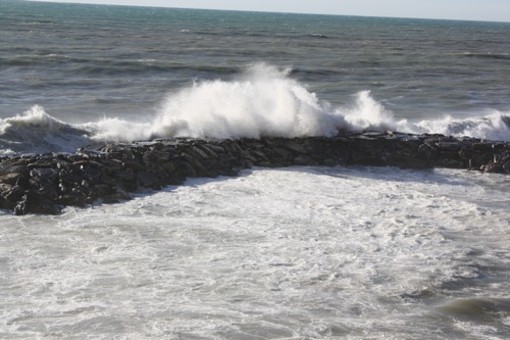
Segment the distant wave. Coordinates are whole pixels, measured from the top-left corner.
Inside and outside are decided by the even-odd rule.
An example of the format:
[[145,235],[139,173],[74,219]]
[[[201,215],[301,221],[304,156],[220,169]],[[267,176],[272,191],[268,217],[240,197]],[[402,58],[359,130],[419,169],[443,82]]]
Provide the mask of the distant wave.
[[465,57],[478,58],[484,59],[501,60],[510,61],[510,54],[502,54],[482,53],[465,53],[464,55]]
[[322,34],[314,33],[309,33],[311,34],[307,34],[306,37],[310,38],[319,39],[333,39],[331,38],[333,37]]
[[417,121],[399,120],[367,91],[356,93],[352,102],[339,107],[321,100],[303,84],[289,76],[291,69],[281,69],[265,64],[253,64],[231,81],[218,80],[198,81],[191,86],[170,94],[163,100],[157,113],[147,121],[143,123],[112,117],[82,124],[69,124],[52,117],[38,105],[23,114],[0,120],[0,148],[7,152],[29,152],[72,151],[86,144],[99,141],[126,142],[159,138],[185,137],[204,138],[241,138],[323,136],[334,136],[340,132],[383,131],[388,130],[415,133],[438,133],[447,135],[476,137],[485,139],[510,141],[510,115],[495,111],[487,115],[462,119],[456,119],[446,115],[441,119]]
[[154,73],[185,71],[200,73],[223,74],[234,74],[239,72],[239,68],[226,65],[191,65],[172,62],[165,60],[145,59],[120,60],[113,58],[80,58],[49,53],[45,53],[40,55],[32,54],[21,54],[9,57],[0,57],[0,64],[13,67],[19,67],[39,65],[44,66],[51,65],[64,67],[76,73],[83,73],[93,75],[99,74],[103,75],[130,74],[136,74],[149,72]]

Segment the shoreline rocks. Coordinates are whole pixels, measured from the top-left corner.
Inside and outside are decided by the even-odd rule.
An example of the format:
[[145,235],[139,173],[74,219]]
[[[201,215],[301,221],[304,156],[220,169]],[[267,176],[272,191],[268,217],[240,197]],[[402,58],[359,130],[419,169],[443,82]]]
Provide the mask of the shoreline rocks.
[[489,141],[472,138],[458,138],[439,135],[414,135],[388,132],[384,133],[367,132],[361,134],[334,137],[272,138],[229,140],[207,140],[182,138],[141,142],[96,145],[80,149],[75,153],[28,154],[0,158],[0,209],[8,209],[18,215],[31,214],[58,214],[66,206],[84,207],[95,202],[111,203],[130,199],[132,192],[149,189],[158,190],[165,186],[182,184],[187,178],[200,177],[235,176],[241,170],[255,166],[266,167],[285,167],[295,165],[330,166],[342,165],[389,166],[404,168],[422,169],[438,167],[477,170],[496,173],[510,174],[510,143]]

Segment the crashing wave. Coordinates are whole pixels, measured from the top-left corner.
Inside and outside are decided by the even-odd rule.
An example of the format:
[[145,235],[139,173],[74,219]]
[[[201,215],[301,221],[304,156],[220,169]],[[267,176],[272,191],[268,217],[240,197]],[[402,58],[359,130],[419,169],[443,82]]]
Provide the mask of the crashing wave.
[[27,152],[42,153],[54,151],[65,152],[72,152],[90,141],[88,137],[88,132],[73,126],[57,119],[46,113],[42,107],[37,105],[20,115],[0,120],[0,145],[4,152],[7,150],[14,152]]
[[147,121],[142,123],[114,117],[81,124],[69,124],[47,114],[41,106],[35,106],[23,114],[0,120],[0,146],[4,153],[13,152],[32,152],[71,151],[94,141],[130,142],[137,140],[182,137],[228,139],[274,137],[334,136],[340,132],[385,131],[389,130],[416,134],[435,133],[459,137],[465,136],[485,139],[510,141],[510,116],[501,112],[494,112],[484,116],[459,119],[448,116],[440,119],[416,121],[399,120],[367,91],[356,93],[352,103],[337,107],[319,99],[315,93],[309,91],[305,85],[290,77],[291,69],[281,69],[265,64],[253,64],[232,81],[219,80],[197,81],[191,86],[170,94],[164,99],[155,115]]

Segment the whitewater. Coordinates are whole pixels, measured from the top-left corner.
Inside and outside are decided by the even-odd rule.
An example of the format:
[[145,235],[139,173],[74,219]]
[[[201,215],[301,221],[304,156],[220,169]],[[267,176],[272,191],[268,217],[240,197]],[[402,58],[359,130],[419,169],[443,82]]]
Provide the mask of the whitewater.
[[244,172],[239,178],[199,179],[124,203],[82,210],[71,208],[58,217],[2,216],[2,284],[4,295],[0,317],[3,321],[1,336],[13,339],[40,335],[48,338],[139,339],[161,338],[190,339],[274,339],[340,338],[437,339],[451,338],[490,339],[505,338],[510,329],[509,271],[510,249],[508,194],[510,183],[506,177],[446,170],[420,171],[367,168],[305,168],[273,170],[256,169]]
[[[58,216],[16,215],[0,210],[0,339],[507,339],[510,334],[510,180],[508,176],[444,169],[422,170],[364,167],[294,167],[272,169],[256,168],[243,170],[237,177],[199,178],[158,191],[137,192],[133,200],[111,204],[95,203],[85,208],[68,207]],[[243,138],[329,136],[367,131],[441,134],[510,142],[510,40],[510,24],[442,21],[84,5],[5,0],[0,6],[0,156],[61,152],[71,153],[86,145],[172,138]]]
[[281,70],[274,66],[260,63],[247,67],[244,72],[231,81],[217,80],[197,81],[191,86],[169,94],[161,102],[153,115],[143,122],[115,117],[104,117],[98,121],[73,124],[64,122],[46,113],[43,107],[37,105],[21,114],[0,120],[1,140],[4,155],[15,152],[43,152],[59,151],[72,152],[80,147],[97,142],[128,142],[179,137],[228,139],[274,137],[332,136],[367,131],[395,131],[414,134],[435,133],[460,137],[464,136],[499,141],[510,141],[510,115],[496,110],[483,116],[464,118],[456,118],[446,115],[436,120],[418,120],[396,119],[393,113],[371,96],[370,91],[362,91],[353,95],[351,102],[339,107],[320,99],[303,84],[289,76],[290,69]]

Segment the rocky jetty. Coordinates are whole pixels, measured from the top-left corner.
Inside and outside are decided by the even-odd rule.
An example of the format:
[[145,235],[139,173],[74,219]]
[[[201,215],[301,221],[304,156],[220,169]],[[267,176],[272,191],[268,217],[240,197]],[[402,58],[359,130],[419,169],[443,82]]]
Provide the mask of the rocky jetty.
[[241,170],[252,166],[269,167],[284,167],[294,165],[322,165],[326,166],[349,165],[389,166],[420,169],[438,167],[479,170],[506,174],[510,174],[510,143],[486,141],[472,138],[456,138],[439,135],[412,135],[388,132],[384,133],[368,133],[330,138],[323,137],[222,140],[181,139],[161,140],[123,144],[103,144],[80,149],[75,154],[56,153],[38,155],[28,154],[0,158],[0,208],[10,210],[19,215],[28,214],[57,214],[66,206],[86,206],[95,202],[107,203],[130,199],[130,193],[150,189],[159,189],[165,186],[181,184],[188,178],[199,177],[234,176]]

